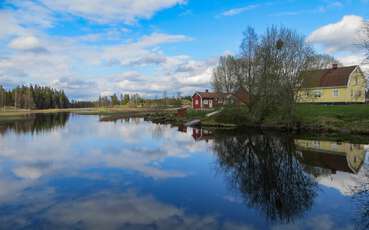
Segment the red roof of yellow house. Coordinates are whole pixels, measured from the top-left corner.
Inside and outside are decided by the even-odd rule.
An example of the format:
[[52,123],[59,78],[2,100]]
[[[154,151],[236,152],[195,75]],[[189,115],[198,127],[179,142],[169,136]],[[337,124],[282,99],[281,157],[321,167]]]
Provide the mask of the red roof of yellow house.
[[303,73],[302,75],[303,79],[302,88],[328,87],[343,86],[347,86],[349,79],[349,78],[351,74],[358,66],[350,66],[346,67],[335,67],[328,69],[324,69],[308,71]]

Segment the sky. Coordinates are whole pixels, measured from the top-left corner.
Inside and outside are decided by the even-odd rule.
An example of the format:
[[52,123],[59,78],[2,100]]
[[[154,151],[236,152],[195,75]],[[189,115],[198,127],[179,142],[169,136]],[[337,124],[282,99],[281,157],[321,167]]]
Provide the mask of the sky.
[[338,1],[320,0],[272,0],[268,1],[224,0],[44,0],[0,0],[0,84],[8,88],[21,84],[39,84],[64,90],[70,98],[77,100],[89,100],[113,94],[138,93],[147,98],[161,97],[165,91],[168,96],[180,95],[190,95],[195,91],[209,88],[213,69],[216,65],[219,56],[229,54],[238,55],[243,32],[247,26],[253,26],[258,33],[262,33],[270,25],[282,25],[295,30],[306,37],[306,41],[314,47],[317,52],[333,55],[345,65],[357,65],[363,61],[364,55],[358,44],[362,37],[362,28],[365,21],[369,20],[369,0],[342,0]]

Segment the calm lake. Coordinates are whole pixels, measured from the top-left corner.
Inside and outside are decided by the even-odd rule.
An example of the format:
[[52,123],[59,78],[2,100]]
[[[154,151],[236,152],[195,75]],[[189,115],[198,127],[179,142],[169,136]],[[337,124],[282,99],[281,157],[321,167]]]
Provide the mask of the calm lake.
[[158,125],[136,118],[101,123],[98,116],[84,116],[72,114],[37,115],[32,119],[0,125],[0,229],[219,229],[369,229],[369,155],[367,151],[369,142],[334,139],[313,139],[302,136],[288,136],[284,134],[265,134],[248,131],[239,132],[211,131],[166,125]]

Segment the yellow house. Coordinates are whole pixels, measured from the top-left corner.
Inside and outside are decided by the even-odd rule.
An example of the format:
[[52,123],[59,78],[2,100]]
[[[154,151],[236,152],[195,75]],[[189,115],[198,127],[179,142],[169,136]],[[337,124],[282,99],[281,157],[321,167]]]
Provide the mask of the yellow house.
[[303,81],[302,86],[298,93],[298,97],[297,101],[300,103],[365,103],[366,78],[359,66],[338,67],[335,63],[332,68],[328,69],[315,70],[302,73]]

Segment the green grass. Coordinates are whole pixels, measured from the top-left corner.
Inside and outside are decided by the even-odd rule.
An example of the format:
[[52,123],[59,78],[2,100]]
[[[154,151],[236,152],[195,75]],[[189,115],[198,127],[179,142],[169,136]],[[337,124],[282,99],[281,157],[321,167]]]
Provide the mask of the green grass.
[[351,105],[297,105],[297,119],[303,124],[309,126],[317,126],[328,129],[333,130],[344,130],[349,131],[355,133],[369,133],[369,105],[363,104],[355,104]]
[[205,117],[206,115],[207,114],[216,111],[214,110],[200,110],[188,109],[186,118],[189,119],[200,119]]
[[355,122],[365,120],[369,120],[369,105],[363,104],[357,104],[353,105],[297,105],[297,117],[305,121],[310,121],[315,120],[318,118],[330,118],[339,120],[347,122]]

